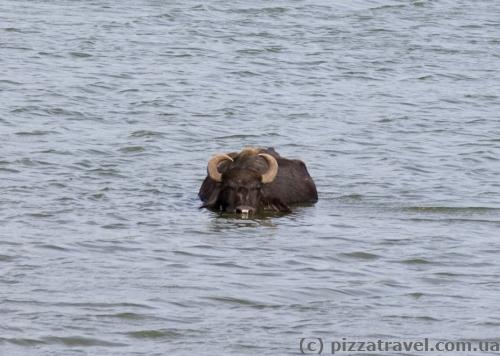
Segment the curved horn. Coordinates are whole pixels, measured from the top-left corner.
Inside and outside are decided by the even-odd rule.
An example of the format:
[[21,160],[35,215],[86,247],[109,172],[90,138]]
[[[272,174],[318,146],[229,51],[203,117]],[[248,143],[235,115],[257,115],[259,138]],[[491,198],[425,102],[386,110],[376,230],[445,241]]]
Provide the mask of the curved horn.
[[262,183],[266,184],[267,183],[271,183],[275,178],[278,172],[278,164],[276,160],[272,155],[264,153],[262,153],[258,155],[261,156],[265,159],[269,166],[268,170],[262,175],[261,179]]
[[214,156],[209,160],[207,170],[208,170],[208,174],[210,178],[217,182],[221,182],[222,180],[222,175],[218,170],[218,166],[220,162],[227,160],[233,161],[233,159],[229,156],[225,154],[219,154]]

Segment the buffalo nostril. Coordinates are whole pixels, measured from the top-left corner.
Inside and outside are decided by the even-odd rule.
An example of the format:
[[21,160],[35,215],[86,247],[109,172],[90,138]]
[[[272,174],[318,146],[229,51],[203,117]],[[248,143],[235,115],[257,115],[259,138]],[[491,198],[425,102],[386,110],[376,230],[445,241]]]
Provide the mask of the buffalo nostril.
[[251,214],[253,214],[254,210],[252,208],[248,207],[238,207],[235,209],[236,213],[241,214],[245,216]]

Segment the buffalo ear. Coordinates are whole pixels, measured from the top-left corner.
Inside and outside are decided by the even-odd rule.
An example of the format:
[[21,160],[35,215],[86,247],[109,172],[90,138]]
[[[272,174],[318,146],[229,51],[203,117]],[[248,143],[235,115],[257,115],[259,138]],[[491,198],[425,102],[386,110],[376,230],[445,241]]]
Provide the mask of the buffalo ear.
[[208,197],[200,208],[218,209],[219,207],[219,197],[221,190],[221,186],[217,185],[213,187],[213,188],[210,192]]

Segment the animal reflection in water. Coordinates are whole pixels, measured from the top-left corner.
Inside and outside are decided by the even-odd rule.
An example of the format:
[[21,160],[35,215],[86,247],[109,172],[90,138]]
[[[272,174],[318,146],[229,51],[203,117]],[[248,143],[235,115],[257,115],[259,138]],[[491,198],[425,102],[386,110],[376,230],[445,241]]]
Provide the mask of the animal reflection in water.
[[294,204],[311,203],[317,202],[318,198],[316,187],[303,161],[281,157],[273,148],[246,148],[239,152],[233,152],[225,154],[217,154],[209,160],[207,169],[208,173],[199,191],[199,197],[203,203],[202,208],[229,213],[237,214],[246,217],[267,211],[282,212],[290,212],[290,205]]

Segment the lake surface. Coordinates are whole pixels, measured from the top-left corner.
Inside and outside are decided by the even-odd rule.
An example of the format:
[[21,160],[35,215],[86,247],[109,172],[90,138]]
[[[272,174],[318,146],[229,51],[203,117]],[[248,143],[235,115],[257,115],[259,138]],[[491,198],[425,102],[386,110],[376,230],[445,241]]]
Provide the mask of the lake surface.
[[[326,342],[344,338],[360,340],[497,340],[500,329],[500,97],[500,1],[319,1],[26,1],[3,0],[0,5],[0,346],[1,355],[300,355],[299,341],[304,337],[321,337]],[[273,147],[284,156],[303,159],[317,184],[320,200],[314,207],[298,207],[289,215],[245,220],[225,217],[199,208],[197,193],[206,172],[207,161],[214,153],[238,150],[248,145]]]

